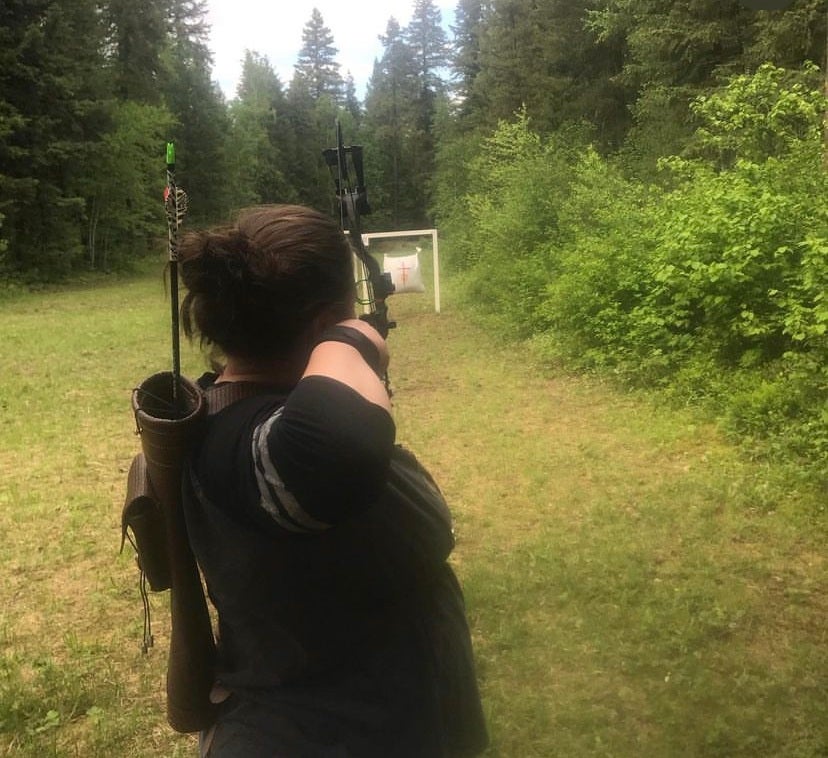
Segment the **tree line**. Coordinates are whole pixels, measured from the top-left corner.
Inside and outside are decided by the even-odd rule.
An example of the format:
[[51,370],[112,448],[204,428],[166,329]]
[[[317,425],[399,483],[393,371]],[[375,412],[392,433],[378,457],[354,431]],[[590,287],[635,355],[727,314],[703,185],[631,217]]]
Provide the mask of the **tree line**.
[[772,430],[786,451],[811,459],[828,460],[828,303],[825,116],[827,7],[825,0],[793,0],[785,10],[755,11],[738,0],[459,0],[448,30],[432,0],[414,0],[408,25],[389,18],[363,101],[337,60],[336,41],[317,9],[306,22],[291,81],[282,82],[265,54],[245,50],[239,88],[228,101],[212,78],[204,0],[4,0],[0,13],[0,274],[24,281],[53,280],[84,268],[114,268],[159,248],[164,232],[161,157],[165,140],[177,141],[179,183],[189,192],[192,223],[216,222],[240,207],[261,202],[298,202],[333,211],[332,185],[322,158],[339,117],[348,141],[365,145],[367,182],[374,212],[366,221],[369,228],[394,229],[439,225],[451,265],[462,274],[475,301],[515,335],[533,340],[551,357],[711,402],[741,436],[760,437]]
[[319,155],[332,139],[332,123],[339,116],[347,136],[366,145],[376,227],[420,226],[446,214],[442,198],[456,193],[468,157],[497,125],[523,109],[540,135],[577,127],[602,155],[622,154],[628,168],[643,175],[663,156],[680,152],[694,132],[691,100],[720,86],[724,78],[769,61],[786,68],[825,59],[824,0],[797,0],[787,12],[756,13],[735,0],[459,0],[449,33],[432,0],[414,0],[407,26],[390,17],[363,103],[358,99],[352,77],[340,69],[334,37],[316,8],[302,31],[302,46],[290,82],[282,82],[265,55],[247,49],[236,95],[228,101],[212,79],[204,0],[7,0],[0,11],[0,202],[3,274],[33,279],[54,278],[82,267],[107,268],[151,248],[163,222],[158,206],[158,145],[171,138],[178,143],[180,182],[189,192],[196,222],[220,220],[237,207],[256,202],[295,201],[330,208],[329,181]]
[[437,99],[449,92],[438,72],[448,67],[448,44],[438,11],[431,2],[418,1],[406,28],[390,18],[364,104],[358,99],[353,78],[342,73],[333,36],[316,8],[302,31],[302,45],[290,83],[282,82],[265,55],[247,49],[236,95],[228,101],[212,77],[205,0],[7,0],[0,10],[0,274],[26,281],[53,280],[84,268],[109,269],[155,249],[163,228],[159,161],[164,141],[176,141],[179,184],[187,190],[193,223],[214,222],[249,203],[299,202],[331,210],[332,186],[321,157],[323,148],[332,145],[335,118],[341,118],[350,142],[367,135],[373,157],[368,175],[376,190],[379,223],[403,224],[425,220],[430,166],[434,152],[432,121]]
[[462,3],[463,54],[457,73],[462,95],[439,125],[432,205],[453,266],[462,274],[472,303],[515,337],[529,340],[541,356],[640,387],[656,388],[679,404],[701,404],[752,452],[790,461],[823,487],[828,480],[828,176],[826,45],[827,8],[824,0],[794,0],[785,11],[755,11],[734,0],[624,0],[540,2],[505,0],[488,4]]

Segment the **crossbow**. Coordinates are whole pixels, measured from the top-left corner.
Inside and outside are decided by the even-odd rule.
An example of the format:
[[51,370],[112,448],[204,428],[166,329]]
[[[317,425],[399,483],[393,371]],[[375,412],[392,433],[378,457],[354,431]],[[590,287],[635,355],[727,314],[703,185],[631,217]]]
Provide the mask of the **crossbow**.
[[323,154],[335,185],[342,229],[348,232],[353,250],[363,265],[367,274],[366,279],[358,283],[364,285],[368,296],[361,303],[370,307],[370,312],[360,317],[369,323],[385,338],[396,323],[388,319],[387,297],[394,292],[394,286],[390,273],[382,271],[378,262],[368,253],[363,240],[361,229],[361,215],[368,215],[371,211],[367,198],[363,165],[363,148],[359,145],[344,146],[341,125],[338,119],[336,125],[336,147],[324,149]]

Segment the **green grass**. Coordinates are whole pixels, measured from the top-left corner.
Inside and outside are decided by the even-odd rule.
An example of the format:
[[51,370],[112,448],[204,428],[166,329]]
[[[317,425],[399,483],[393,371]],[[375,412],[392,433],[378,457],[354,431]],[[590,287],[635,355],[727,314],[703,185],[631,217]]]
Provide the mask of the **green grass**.
[[[400,326],[390,337],[397,435],[431,468],[455,510],[458,542],[453,561],[464,583],[492,740],[489,756],[828,756],[828,687],[826,519],[820,494],[793,487],[783,469],[746,462],[705,422],[582,379],[540,371],[522,348],[497,341],[459,310],[444,286],[443,314],[433,314],[431,295],[401,295],[388,303]],[[193,756],[195,740],[173,734],[163,719],[167,596],[153,596],[156,648],[141,655],[141,610],[132,558],[118,555],[120,515],[128,465],[138,446],[129,407],[130,390],[142,378],[169,365],[168,307],[159,271],[136,279],[5,299],[0,305],[0,555],[0,756]],[[202,371],[201,357],[188,350],[183,363],[190,376]]]

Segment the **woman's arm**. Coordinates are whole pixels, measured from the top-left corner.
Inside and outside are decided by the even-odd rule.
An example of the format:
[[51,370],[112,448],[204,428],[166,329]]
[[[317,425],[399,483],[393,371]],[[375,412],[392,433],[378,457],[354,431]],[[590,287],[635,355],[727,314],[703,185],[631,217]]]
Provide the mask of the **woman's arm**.
[[[345,384],[370,402],[383,408],[390,413],[391,408],[389,396],[381,378],[388,366],[389,358],[386,342],[375,329],[364,321],[354,318],[339,322],[330,332],[323,333],[321,339],[312,351],[310,359],[303,374],[303,378],[310,376],[324,376]],[[350,341],[363,343],[361,347],[334,338],[326,339],[326,334],[334,337],[338,327],[343,327]],[[376,349],[376,366],[370,366],[365,356],[373,357],[373,349]]]

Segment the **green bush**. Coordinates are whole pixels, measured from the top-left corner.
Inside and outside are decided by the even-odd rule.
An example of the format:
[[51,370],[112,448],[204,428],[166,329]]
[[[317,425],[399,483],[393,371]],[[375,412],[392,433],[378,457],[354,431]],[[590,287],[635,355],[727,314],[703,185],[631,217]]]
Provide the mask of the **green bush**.
[[[809,162],[796,157],[781,160],[771,159],[761,164],[739,162],[727,172],[716,172],[703,165],[694,166],[692,179],[669,194],[659,206],[656,217],[660,238],[649,264],[653,286],[636,314],[635,322],[645,328],[633,335],[634,339],[666,351],[676,351],[678,363],[687,352],[710,352],[725,366],[764,364],[801,347],[806,334],[817,327],[820,291],[813,284],[824,281],[825,262],[809,252],[828,232],[828,217],[818,197],[824,197],[828,184],[816,157]],[[655,319],[663,325],[660,335],[648,328]]]
[[501,122],[494,134],[482,143],[480,151],[471,162],[470,171],[476,178],[475,189],[464,197],[465,229],[453,243],[464,252],[463,268],[469,273],[470,290],[476,304],[487,312],[499,314],[517,334],[528,336],[537,330],[538,311],[547,282],[555,275],[558,265],[551,242],[559,237],[559,210],[567,196],[572,164],[577,154],[574,147],[580,138],[576,130],[545,141],[532,131],[525,112],[519,112],[513,122]]
[[477,188],[462,198],[468,223],[460,235],[473,296],[517,335],[533,337],[545,354],[585,367],[614,372],[632,384],[660,386],[675,397],[710,404],[732,432],[773,452],[824,463],[828,456],[828,228],[828,173],[824,169],[821,130],[826,98],[806,85],[814,71],[791,72],[764,65],[753,75],[736,77],[719,92],[693,104],[701,125],[694,139],[694,157],[670,157],[661,162],[661,179],[657,186],[628,178],[610,162],[565,133],[544,140],[530,129],[525,113],[500,126],[469,165]]
[[652,236],[651,206],[648,200],[649,190],[645,186],[628,180],[592,150],[585,150],[573,168],[569,194],[561,208],[559,240],[548,243],[555,251],[548,254],[560,261],[556,276],[547,283],[543,301],[538,310],[538,327],[555,333],[557,340],[547,340],[548,349],[584,366],[612,366],[617,368],[625,363],[633,347],[627,337],[632,330],[631,317],[649,289],[647,262],[653,254],[656,239]]

